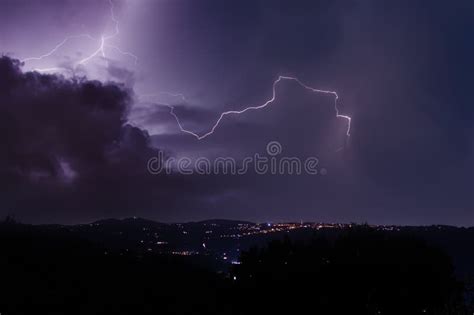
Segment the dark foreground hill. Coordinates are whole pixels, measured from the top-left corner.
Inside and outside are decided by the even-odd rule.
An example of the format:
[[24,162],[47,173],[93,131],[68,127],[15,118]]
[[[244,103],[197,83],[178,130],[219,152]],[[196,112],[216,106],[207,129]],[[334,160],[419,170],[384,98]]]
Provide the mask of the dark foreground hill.
[[[107,248],[101,240],[93,241],[90,236],[86,238],[83,230],[5,223],[0,225],[0,314],[233,314],[427,314],[467,314],[466,288],[455,276],[450,256],[419,238],[360,226],[341,229],[335,236],[314,235],[304,240],[294,240],[284,237],[271,241],[264,246],[243,251],[238,263],[223,273],[218,273],[198,262],[206,254],[191,256],[130,249],[126,251]],[[98,224],[114,226],[119,222],[102,222]],[[170,226],[160,226],[166,230]]]
[[[81,237],[111,250],[166,254],[171,254],[187,256],[204,256],[211,257],[213,262],[212,267],[224,272],[227,265],[239,261],[240,253],[256,246],[265,246],[269,241],[282,239],[285,235],[294,240],[306,240],[316,235],[334,241],[341,233],[352,226],[351,224],[297,223],[269,224],[259,224],[245,221],[225,220],[209,220],[196,222],[178,223],[162,223],[140,218],[134,218],[100,220],[92,223],[68,226],[62,225],[41,226],[44,229],[61,230],[75,233]],[[452,258],[456,273],[460,278],[474,278],[474,254],[469,245],[474,243],[474,228],[462,228],[446,226],[429,226],[411,227],[389,226],[373,226],[373,229],[398,236],[409,236],[425,240],[429,244],[444,251]]]

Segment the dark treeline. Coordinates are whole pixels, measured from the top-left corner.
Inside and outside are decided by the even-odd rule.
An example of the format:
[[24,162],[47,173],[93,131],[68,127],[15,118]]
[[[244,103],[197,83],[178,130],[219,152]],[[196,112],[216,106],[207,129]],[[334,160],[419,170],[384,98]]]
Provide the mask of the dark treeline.
[[235,276],[239,279],[236,290],[243,295],[246,307],[254,302],[260,312],[284,311],[296,314],[311,310],[319,314],[464,314],[466,311],[462,284],[456,280],[450,258],[440,250],[429,246],[422,240],[408,236],[398,236],[392,233],[376,231],[370,228],[362,226],[344,231],[336,240],[330,242],[324,238],[316,238],[308,242],[293,242],[288,238],[281,241],[273,241],[266,248],[250,250],[242,255],[242,263],[235,271]]
[[219,274],[192,261],[177,257],[109,251],[96,243],[82,239],[67,230],[51,229],[6,222],[0,225],[0,311],[1,315],[20,314],[255,314],[285,313],[290,314],[468,314],[464,286],[455,278],[450,258],[441,251],[415,238],[376,231],[364,226],[345,230],[335,241],[317,237],[307,241],[293,241],[288,238],[272,242],[263,248],[254,248],[242,254],[241,263],[224,274]]

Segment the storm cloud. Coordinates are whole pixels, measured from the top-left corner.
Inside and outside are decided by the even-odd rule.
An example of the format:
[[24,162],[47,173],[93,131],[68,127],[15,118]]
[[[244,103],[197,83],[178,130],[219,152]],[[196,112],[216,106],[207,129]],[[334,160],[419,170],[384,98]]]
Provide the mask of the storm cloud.
[[[177,209],[189,209],[189,203],[199,210],[200,204],[220,190],[205,179],[201,182],[178,176],[150,176],[146,166],[149,158],[157,155],[160,150],[150,147],[148,133],[125,123],[133,95],[131,91],[122,86],[112,83],[103,83],[82,78],[66,79],[62,76],[41,74],[36,72],[22,72],[20,61],[3,56],[0,60],[0,123],[3,127],[0,136],[2,147],[0,166],[2,193],[2,213],[15,215],[21,220],[41,222],[72,222],[111,216],[143,215],[148,216],[152,213],[176,213]],[[186,191],[185,198],[179,196],[182,189]]]

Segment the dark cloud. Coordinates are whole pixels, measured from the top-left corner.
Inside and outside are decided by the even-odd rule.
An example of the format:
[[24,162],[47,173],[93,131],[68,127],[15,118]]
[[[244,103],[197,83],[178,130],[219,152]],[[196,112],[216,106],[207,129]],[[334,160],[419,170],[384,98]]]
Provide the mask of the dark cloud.
[[1,106],[0,110],[1,124],[7,129],[0,135],[3,146],[2,164],[4,172],[27,177],[35,173],[42,173],[47,177],[56,178],[61,168],[60,161],[64,161],[81,176],[86,175],[106,163],[107,155],[114,146],[118,146],[130,99],[129,92],[113,84],[104,84],[79,78],[69,80],[53,75],[44,75],[34,72],[22,73],[18,61],[3,57],[0,61],[0,83],[2,87],[0,91]]
[[[38,222],[70,222],[88,220],[102,217],[140,215],[165,218],[169,215],[179,213],[176,209],[202,208],[208,203],[207,199],[222,190],[205,178],[199,179],[174,175],[166,176],[151,176],[146,169],[148,158],[158,155],[158,150],[150,147],[148,134],[141,129],[125,124],[132,93],[122,86],[111,83],[102,83],[81,78],[66,79],[56,75],[46,75],[35,72],[22,73],[20,62],[3,56],[0,60],[0,116],[2,153],[0,157],[0,166],[2,193],[2,212],[16,214],[20,219]],[[182,190],[186,191],[185,197],[180,194]]]

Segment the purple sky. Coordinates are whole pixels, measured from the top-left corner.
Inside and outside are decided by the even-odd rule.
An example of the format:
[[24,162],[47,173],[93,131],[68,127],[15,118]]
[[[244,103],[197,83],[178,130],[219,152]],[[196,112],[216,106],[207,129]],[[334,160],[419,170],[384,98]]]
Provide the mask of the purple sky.
[[[106,217],[142,216],[162,221],[184,221],[219,217],[261,221],[299,220],[379,223],[384,224],[439,224],[474,225],[474,195],[474,112],[470,95],[474,48],[474,5],[469,0],[459,0],[447,6],[445,1],[353,1],[280,1],[148,0],[132,1],[108,0],[62,1],[0,0],[0,50],[9,57],[25,61],[21,71],[5,59],[0,69],[0,113],[6,126],[4,138],[6,157],[2,159],[4,178],[0,215],[13,214],[25,222],[85,222]],[[240,163],[246,157],[263,152],[270,141],[280,142],[284,156],[302,158],[316,156],[328,175],[243,175],[149,175],[146,161],[161,151],[172,157],[233,157]],[[352,116],[351,137],[346,139],[347,120],[336,117],[332,94],[311,93],[291,80],[278,83],[275,102],[264,109],[225,117],[212,135],[200,141],[180,130],[168,107],[155,103],[170,103],[184,128],[202,135],[211,129],[222,112],[260,105],[272,97],[272,83],[281,75],[294,76],[314,88],[338,92],[340,114]],[[75,75],[105,83],[91,88],[86,81],[69,81]],[[55,68],[32,76],[27,70]],[[171,96],[162,92],[182,93],[185,98]],[[48,54],[68,37],[67,42]]]

